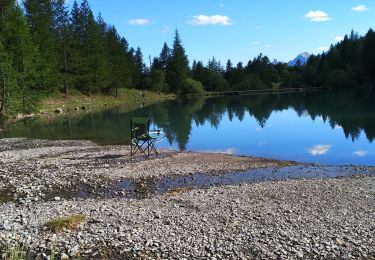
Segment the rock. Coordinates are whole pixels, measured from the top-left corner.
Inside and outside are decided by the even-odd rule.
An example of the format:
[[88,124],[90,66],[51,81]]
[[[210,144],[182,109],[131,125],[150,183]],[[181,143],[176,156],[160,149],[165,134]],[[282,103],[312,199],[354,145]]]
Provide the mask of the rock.
[[297,250],[296,255],[298,258],[303,258],[304,256],[302,252],[298,251]]
[[61,198],[57,196],[55,197],[54,198],[55,201],[60,201],[61,199]]
[[79,111],[81,109],[79,107],[75,107],[75,111]]
[[341,246],[345,243],[344,241],[338,238],[336,238],[335,241],[336,245]]
[[54,113],[61,114],[63,113],[63,109],[59,108],[58,108],[54,110]]
[[61,260],[68,260],[69,258],[69,256],[64,253],[62,253],[60,257]]

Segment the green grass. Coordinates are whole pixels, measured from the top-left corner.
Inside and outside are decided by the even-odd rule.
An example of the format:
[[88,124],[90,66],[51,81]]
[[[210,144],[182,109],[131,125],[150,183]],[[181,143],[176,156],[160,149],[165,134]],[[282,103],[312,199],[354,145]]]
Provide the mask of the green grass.
[[148,91],[142,91],[144,95],[143,98],[140,94],[141,90],[129,89],[118,89],[118,96],[116,97],[109,95],[100,94],[88,95],[83,94],[73,89],[68,96],[60,93],[56,93],[42,100],[40,112],[45,113],[53,113],[56,109],[60,108],[64,110],[64,112],[73,111],[77,108],[85,107],[90,109],[100,107],[122,105],[130,106],[133,104],[139,104],[140,101],[146,104],[150,104],[161,100],[168,99],[174,99],[176,95],[172,94],[165,94]]
[[[31,257],[30,250],[22,243],[20,243],[15,246],[11,247],[12,246],[6,246],[3,259],[6,260],[30,260],[35,258]],[[48,255],[48,260],[52,260],[57,259],[57,256],[55,251],[54,248],[52,248],[49,257]]]
[[19,244],[13,247],[7,246],[5,250],[5,255],[4,260],[20,260],[29,259],[28,255],[27,257],[27,252],[25,248],[24,244]]
[[10,202],[14,200],[12,196],[10,195],[8,190],[0,190],[0,204]]
[[75,215],[64,217],[59,218],[48,221],[44,226],[46,226],[50,231],[57,232],[66,229],[74,230],[77,229],[78,225],[82,223],[86,220],[86,216],[81,214],[79,215]]

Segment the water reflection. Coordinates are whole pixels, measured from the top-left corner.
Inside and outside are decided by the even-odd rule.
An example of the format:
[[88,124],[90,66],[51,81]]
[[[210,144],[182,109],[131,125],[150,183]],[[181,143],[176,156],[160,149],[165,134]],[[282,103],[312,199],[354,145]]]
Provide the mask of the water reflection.
[[366,155],[370,152],[366,151],[360,150],[359,151],[355,151],[353,154],[358,157],[363,157],[368,156]]
[[[167,136],[168,144],[177,147],[181,150],[190,149],[202,151],[219,151],[229,153],[246,154],[293,159],[297,152],[293,150],[297,145],[301,160],[305,160],[305,153],[317,158],[351,149],[345,156],[349,155],[353,158],[367,157],[374,151],[368,147],[375,137],[375,108],[373,102],[375,94],[355,92],[316,92],[314,93],[305,93],[274,95],[242,96],[221,97],[204,99],[204,98],[169,101],[131,111],[121,107],[113,109],[71,117],[62,117],[53,120],[37,119],[30,119],[12,124],[3,126],[4,131],[0,133],[0,137],[20,137],[62,139],[90,139],[102,144],[128,144],[130,133],[129,119],[133,116],[144,115],[150,117],[155,128],[163,128]],[[351,147],[345,138],[350,140],[354,143],[364,144],[364,147]],[[362,132],[366,138],[366,143],[361,136]],[[294,154],[287,155],[292,149]],[[315,125],[315,132],[310,131]],[[330,133],[325,127],[330,126]],[[317,138],[318,133],[322,139]]]
[[324,145],[318,144],[320,145],[316,145],[310,149],[309,148],[309,153],[314,156],[319,155],[323,155],[328,153],[332,146],[333,145]]

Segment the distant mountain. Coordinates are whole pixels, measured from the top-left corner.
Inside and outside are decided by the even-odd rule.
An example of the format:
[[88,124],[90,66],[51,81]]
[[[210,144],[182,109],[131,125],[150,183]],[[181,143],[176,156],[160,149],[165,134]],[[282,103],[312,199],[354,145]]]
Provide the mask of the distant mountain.
[[288,61],[288,66],[295,66],[299,63],[301,65],[305,65],[308,59],[311,55],[309,53],[305,52],[304,52],[299,55],[293,60],[289,62]]

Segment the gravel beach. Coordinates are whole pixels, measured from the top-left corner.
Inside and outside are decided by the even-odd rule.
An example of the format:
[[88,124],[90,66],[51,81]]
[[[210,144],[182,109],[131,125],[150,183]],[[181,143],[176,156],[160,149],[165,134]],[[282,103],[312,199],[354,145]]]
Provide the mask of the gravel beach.
[[[146,160],[140,156],[132,160],[129,155],[129,148],[125,146],[99,146],[87,141],[57,141],[14,139],[1,139],[0,144],[0,253],[4,254],[6,247],[22,243],[31,248],[30,255],[42,259],[53,253],[59,258],[66,259],[78,256],[83,258],[132,259],[196,258],[213,259],[248,259],[267,258],[271,259],[314,258],[375,259],[375,172],[373,168],[368,168],[372,174],[347,178],[270,181],[196,189],[180,189],[142,199],[116,198],[94,196],[83,199],[79,194],[80,190],[104,189],[124,179],[158,179],[171,176],[188,176],[198,172],[218,175],[235,171],[243,171],[254,168],[286,167],[297,163],[250,157],[242,157],[220,154],[195,153],[161,150],[160,155]],[[77,214],[83,215],[87,218],[74,229],[66,229],[54,232],[44,225],[50,220]]]

